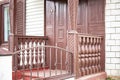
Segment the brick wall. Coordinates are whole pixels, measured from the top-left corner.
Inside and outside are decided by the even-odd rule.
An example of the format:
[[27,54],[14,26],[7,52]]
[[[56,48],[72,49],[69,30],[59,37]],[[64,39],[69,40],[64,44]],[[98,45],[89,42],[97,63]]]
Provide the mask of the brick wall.
[[106,11],[105,15],[106,15],[105,19],[106,23],[106,70],[108,75],[119,76],[120,76],[120,0],[106,0]]

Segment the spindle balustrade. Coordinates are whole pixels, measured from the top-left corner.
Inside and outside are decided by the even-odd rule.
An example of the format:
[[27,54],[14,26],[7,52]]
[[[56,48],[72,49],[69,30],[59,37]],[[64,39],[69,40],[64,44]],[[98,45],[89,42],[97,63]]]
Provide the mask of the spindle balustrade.
[[[75,33],[68,33],[68,38],[67,36],[68,41],[67,46],[68,50],[61,48],[57,46],[50,46],[46,45],[46,43],[47,37],[33,37],[33,38],[26,36],[18,36],[14,38],[16,39],[15,48],[16,52],[14,53],[15,55],[15,67],[14,65],[15,71],[19,70],[23,71],[23,76],[24,75],[28,74],[24,72],[24,70],[30,71],[30,79],[32,79],[33,73],[33,69],[37,69],[37,78],[41,74],[39,70],[40,69],[42,68],[43,69],[42,73],[43,73],[44,78],[52,77],[60,75],[71,74],[75,76],[77,78],[87,75],[89,75],[97,73],[102,72],[102,67],[103,69],[102,62],[103,64],[102,59],[103,54],[102,50],[103,42],[103,37],[94,35],[83,34]],[[48,68],[48,72],[46,72],[46,68]],[[24,76],[23,77],[24,80]]]
[[[15,40],[14,45],[14,51],[19,51],[20,50],[29,48],[41,45],[45,45],[48,39],[45,35],[45,37],[43,36],[29,36],[15,35],[14,38],[14,42]],[[22,65],[23,67],[23,64],[25,68],[28,68],[30,64],[29,60],[30,62],[30,58],[32,61],[31,65],[32,64],[34,64],[34,67],[36,67],[36,64],[38,60],[34,58],[38,56],[41,57],[41,60],[39,61],[43,62],[44,61],[43,58],[45,55],[44,54],[44,50],[45,52],[44,48],[40,49],[42,50],[41,54],[37,54],[36,52],[38,51],[35,49],[22,51],[16,56],[18,59],[17,58],[18,66],[17,68],[20,69]],[[22,64],[23,60],[25,62],[26,63]],[[14,67],[14,63],[13,61],[13,65]],[[29,57],[31,56],[32,58]],[[29,54],[30,53],[32,54]]]
[[21,79],[25,80],[26,76],[29,76],[29,79],[33,79],[35,77],[41,79],[41,77],[43,78],[47,78],[63,75],[71,75],[72,73],[72,53],[68,51],[67,50],[56,46],[52,46],[46,45],[46,43],[48,39],[47,37],[35,36],[25,36],[15,35],[14,40],[15,38],[15,44],[14,42],[15,48],[13,49],[15,49],[13,61],[14,61],[14,66],[13,66],[15,73],[15,79],[18,79],[17,75],[19,71],[21,74]]
[[103,37],[97,35],[97,36],[95,35],[81,34],[74,32],[70,32],[72,33],[68,33],[68,47],[69,51],[73,53],[74,57],[74,70],[73,68],[74,72],[74,73],[76,77],[77,78],[87,75],[89,75],[97,73],[102,72],[102,67],[103,69],[102,64],[103,64],[102,60],[103,58],[101,57],[105,54],[102,52],[103,38]]

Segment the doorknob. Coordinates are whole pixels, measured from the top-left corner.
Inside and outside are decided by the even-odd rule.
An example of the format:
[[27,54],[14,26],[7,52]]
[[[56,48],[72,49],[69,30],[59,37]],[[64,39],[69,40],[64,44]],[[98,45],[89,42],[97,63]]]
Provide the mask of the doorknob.
[[54,11],[51,7],[50,12],[52,15]]

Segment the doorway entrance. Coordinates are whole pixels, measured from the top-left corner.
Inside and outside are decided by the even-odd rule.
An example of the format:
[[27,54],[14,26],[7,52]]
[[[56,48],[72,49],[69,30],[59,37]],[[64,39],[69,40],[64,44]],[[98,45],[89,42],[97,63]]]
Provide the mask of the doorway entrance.
[[68,22],[67,17],[67,0],[47,0],[46,3],[46,34],[49,38],[50,41],[49,42],[50,45],[56,45],[63,48],[66,48],[67,42],[67,37],[66,39],[67,35],[67,27],[68,29],[67,24],[67,20]]

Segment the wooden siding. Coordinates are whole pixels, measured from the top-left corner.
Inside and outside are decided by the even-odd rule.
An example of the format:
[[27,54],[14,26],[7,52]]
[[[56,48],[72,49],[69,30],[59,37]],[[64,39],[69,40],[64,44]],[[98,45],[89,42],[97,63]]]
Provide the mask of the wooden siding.
[[44,0],[26,0],[26,35],[43,36],[44,34]]

